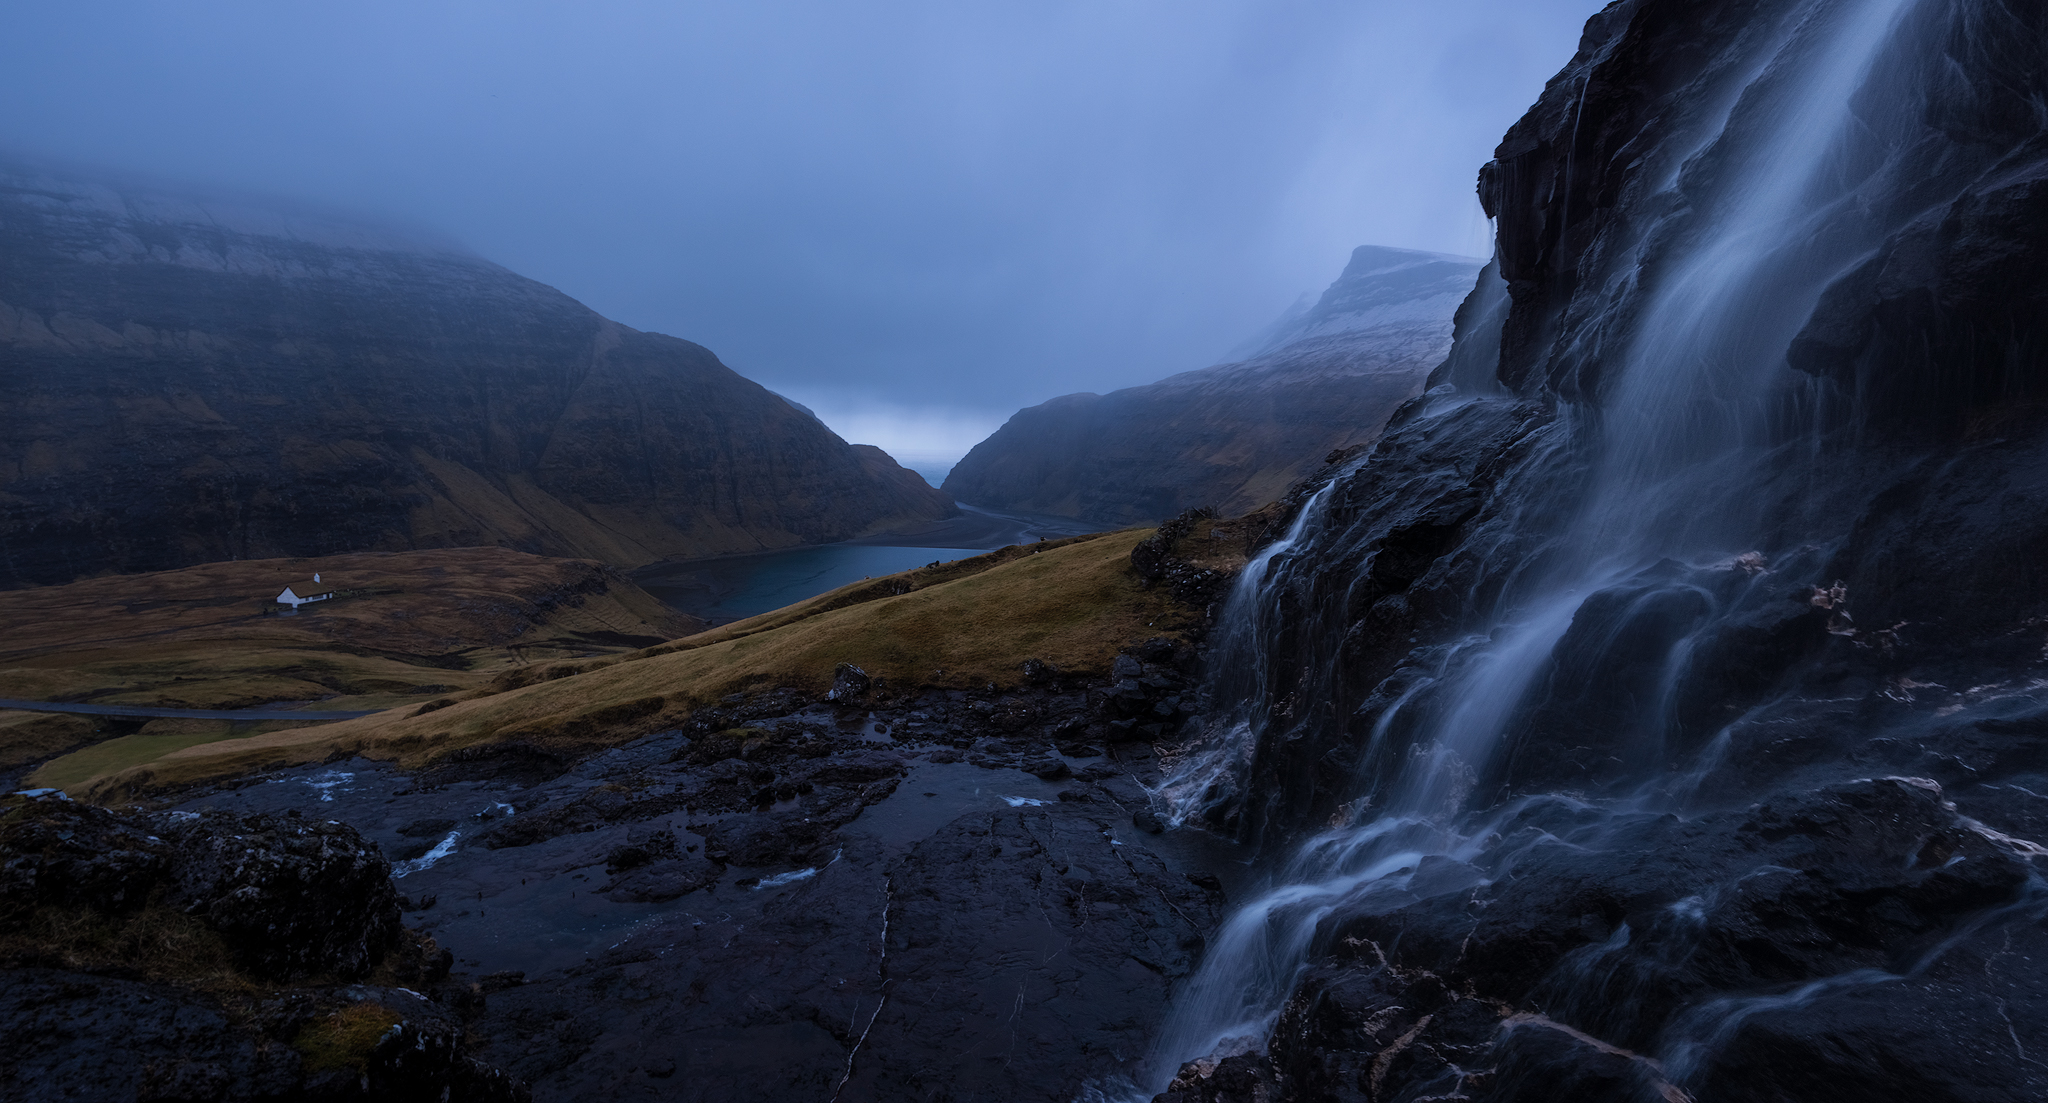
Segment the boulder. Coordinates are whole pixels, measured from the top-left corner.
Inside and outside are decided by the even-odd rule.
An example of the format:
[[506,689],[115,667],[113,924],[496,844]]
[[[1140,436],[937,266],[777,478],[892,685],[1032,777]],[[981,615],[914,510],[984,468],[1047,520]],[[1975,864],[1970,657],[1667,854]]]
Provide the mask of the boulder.
[[81,907],[109,915],[130,915],[148,906],[168,908],[200,920],[224,939],[239,965],[259,977],[283,981],[325,974],[348,980],[366,975],[399,940],[400,910],[388,863],[376,846],[348,825],[296,816],[173,813],[137,818],[51,796],[14,800],[10,815],[0,822],[0,907],[18,921],[40,906]]

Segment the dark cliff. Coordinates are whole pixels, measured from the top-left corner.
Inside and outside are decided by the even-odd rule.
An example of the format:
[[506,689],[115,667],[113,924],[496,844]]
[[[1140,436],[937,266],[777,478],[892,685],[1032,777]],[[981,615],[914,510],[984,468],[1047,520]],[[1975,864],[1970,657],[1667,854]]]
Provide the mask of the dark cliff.
[[1480,197],[1498,225],[1497,260],[1460,311],[1454,351],[1367,457],[1293,504],[1300,527],[1254,567],[1218,668],[1227,717],[1168,789],[1175,812],[1292,855],[1278,892],[1225,928],[1176,1012],[1159,1075],[1254,1022],[1269,1051],[1184,1070],[1164,1098],[1589,1100],[2032,1099],[2047,1095],[2048,987],[2028,960],[2048,951],[2039,865],[2048,828],[2047,682],[2048,397],[2048,12],[2009,0],[1621,0],[1591,20],[1580,51],[1480,173]]
[[165,569],[210,560],[487,544],[634,566],[670,556],[708,555],[847,538],[890,522],[946,516],[951,501],[885,457],[856,448],[691,342],[616,325],[559,292],[462,251],[327,217],[0,164],[0,382],[10,414],[0,426],[0,586],[56,582],[95,572]]
[[1062,396],[1019,412],[955,466],[944,483],[946,491],[973,504],[1121,524],[1156,521],[1205,504],[1238,514],[1272,501],[1333,451],[1373,440],[1390,414],[1413,395],[1449,347],[1452,313],[1481,263],[1432,253],[1363,246],[1311,310],[1276,327],[1250,358],[1103,395],[1085,393]]

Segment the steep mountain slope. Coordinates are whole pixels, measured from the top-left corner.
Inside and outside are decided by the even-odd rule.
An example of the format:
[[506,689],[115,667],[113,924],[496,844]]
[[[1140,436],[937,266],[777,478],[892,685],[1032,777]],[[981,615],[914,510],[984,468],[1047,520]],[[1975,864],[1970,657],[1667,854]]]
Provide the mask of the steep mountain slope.
[[1116,524],[1154,521],[1202,504],[1240,513],[1276,498],[1333,450],[1371,441],[1394,409],[1411,396],[1449,347],[1452,314],[1482,264],[1478,260],[1363,245],[1311,311],[1278,325],[1247,360],[1175,375],[1158,383],[1111,392],[1065,395],[1019,412],[954,466],[943,486],[950,494],[977,505],[1075,517]]
[[889,522],[946,516],[952,503],[876,450],[856,448],[693,343],[612,323],[559,292],[457,249],[329,216],[236,201],[190,199],[143,184],[112,184],[50,170],[0,164],[0,384],[10,415],[0,423],[0,585],[46,584],[96,572],[154,570],[213,560],[489,544],[632,567],[669,556],[717,554],[847,538]]

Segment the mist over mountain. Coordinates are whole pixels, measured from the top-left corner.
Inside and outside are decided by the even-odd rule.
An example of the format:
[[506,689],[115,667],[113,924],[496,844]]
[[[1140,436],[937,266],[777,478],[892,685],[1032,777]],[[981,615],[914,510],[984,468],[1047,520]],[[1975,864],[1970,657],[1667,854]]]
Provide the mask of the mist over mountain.
[[[2048,1099],[2048,719],[2048,6],[2037,0],[1614,0],[1476,173],[1490,260],[1361,247],[1336,283],[1209,369],[1021,410],[947,480],[967,501],[1120,521],[1212,504],[1234,513],[973,548],[915,547],[919,564],[697,632],[614,569],[491,548],[417,551],[382,591],[362,581],[394,555],[238,562],[0,592],[0,1036],[9,1042],[0,1100],[88,1099],[1142,1103],[2020,1103]],[[639,557],[820,538],[952,509],[803,388],[772,395],[688,342],[625,328],[458,248],[324,214],[25,170],[0,180],[0,560],[13,577],[262,547],[402,547],[475,539]],[[768,297],[761,315],[809,340],[845,334],[800,297]],[[809,259],[862,288],[890,283],[879,254],[817,249]],[[927,313],[968,327],[1007,387],[1026,358],[965,311]],[[262,591],[321,570],[338,594],[283,617]],[[1158,125],[1083,104],[1135,149]],[[890,236],[864,192],[843,191],[855,230]],[[1022,138],[967,109],[961,127],[1008,149]],[[1418,162],[1357,141],[1382,176]],[[1207,130],[1225,168],[1262,162]],[[839,149],[762,129],[822,163]]]
[[945,517],[952,503],[878,450],[844,442],[807,412],[728,369],[705,347],[612,323],[563,294],[431,237],[265,200],[190,196],[145,183],[17,162],[0,164],[0,380],[11,414],[0,426],[0,585],[48,583],[97,572],[151,570],[221,559],[488,544],[635,566],[666,557],[740,552],[852,537],[889,522]]
[[1068,394],[1020,411],[952,468],[943,486],[949,493],[974,504],[1122,524],[1158,520],[1199,505],[1239,514],[1276,498],[1333,451],[1372,441],[1395,409],[1412,396],[1450,347],[1453,315],[1483,264],[1477,259],[1362,245],[1339,277],[1306,312],[1292,313],[1252,341],[1244,359],[1109,393]]

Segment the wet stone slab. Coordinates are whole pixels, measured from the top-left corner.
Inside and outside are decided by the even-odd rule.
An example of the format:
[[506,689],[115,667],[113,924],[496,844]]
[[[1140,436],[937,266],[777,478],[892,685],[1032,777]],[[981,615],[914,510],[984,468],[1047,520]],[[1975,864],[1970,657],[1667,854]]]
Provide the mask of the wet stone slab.
[[1143,1059],[1172,982],[1190,971],[1243,866],[1231,849],[1180,834],[1150,835],[1132,823],[1157,772],[1148,747],[1126,744],[1083,758],[1022,738],[963,739],[940,723],[887,714],[839,715],[815,708],[753,721],[746,734],[662,732],[595,757],[546,781],[483,769],[415,775],[363,759],[290,771],[188,800],[181,808],[301,813],[351,824],[385,849],[409,908],[405,920],[457,954],[457,966],[488,993],[488,1009],[474,1025],[480,1056],[531,1082],[537,1098],[723,1100],[965,1098],[1069,1100],[1085,1081]]

